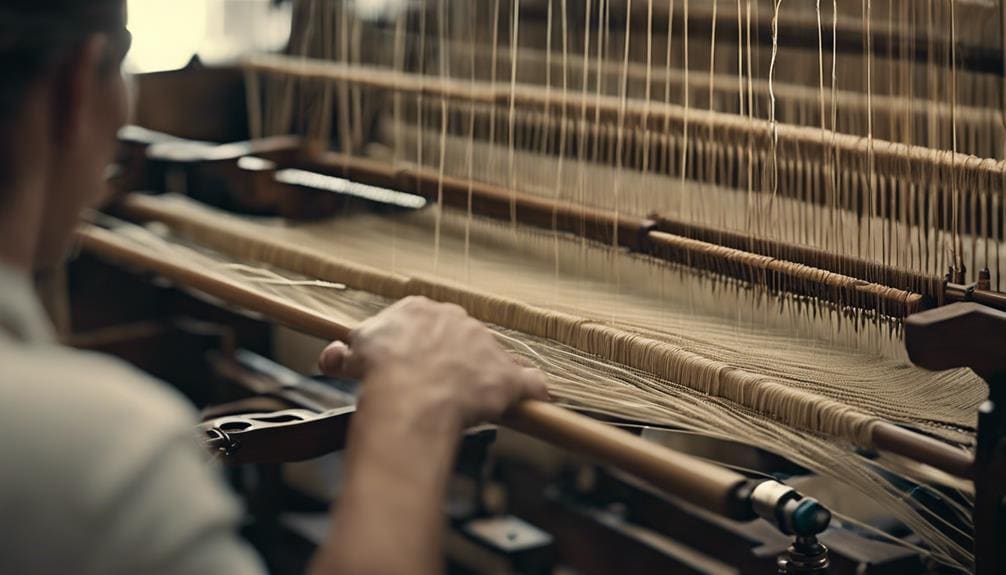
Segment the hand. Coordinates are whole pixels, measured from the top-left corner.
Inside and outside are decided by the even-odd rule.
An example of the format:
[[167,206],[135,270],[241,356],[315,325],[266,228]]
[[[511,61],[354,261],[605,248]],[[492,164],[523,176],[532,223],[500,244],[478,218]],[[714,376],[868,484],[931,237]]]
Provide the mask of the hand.
[[468,426],[498,418],[508,407],[525,398],[548,399],[544,375],[538,370],[521,365],[500,346],[490,331],[480,322],[469,317],[463,308],[457,305],[437,303],[422,297],[409,297],[398,302],[363,323],[350,334],[349,346],[337,341],[322,351],[319,363],[322,372],[331,376],[357,378],[365,381],[360,402],[373,408],[376,404],[400,416],[410,412],[436,418],[456,418],[461,425]]

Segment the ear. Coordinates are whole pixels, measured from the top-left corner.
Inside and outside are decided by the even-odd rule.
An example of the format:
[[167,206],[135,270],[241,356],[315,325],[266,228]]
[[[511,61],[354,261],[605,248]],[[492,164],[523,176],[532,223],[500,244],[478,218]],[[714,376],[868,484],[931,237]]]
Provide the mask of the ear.
[[79,48],[68,55],[65,60],[57,69],[53,84],[54,88],[52,104],[54,137],[59,144],[67,144],[85,135],[88,129],[89,117],[93,112],[95,103],[102,97],[101,86],[102,68],[109,41],[105,34],[93,34],[83,41]]

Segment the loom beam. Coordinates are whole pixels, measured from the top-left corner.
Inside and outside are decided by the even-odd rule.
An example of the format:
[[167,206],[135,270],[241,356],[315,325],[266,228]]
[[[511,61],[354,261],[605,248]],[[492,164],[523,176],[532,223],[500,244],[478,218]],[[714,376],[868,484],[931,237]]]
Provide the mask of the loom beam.
[[905,322],[905,343],[911,360],[925,369],[938,370],[969,367],[989,384],[989,399],[979,408],[978,433],[973,473],[975,486],[974,520],[975,528],[975,552],[978,575],[1000,574],[1006,571],[1006,313],[971,302],[953,304],[911,316]]

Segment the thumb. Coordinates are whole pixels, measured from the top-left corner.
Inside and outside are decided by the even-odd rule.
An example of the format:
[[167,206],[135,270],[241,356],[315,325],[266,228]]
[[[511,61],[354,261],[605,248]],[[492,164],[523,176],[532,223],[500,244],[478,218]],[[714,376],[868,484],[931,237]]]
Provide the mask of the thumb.
[[351,349],[344,343],[340,341],[335,341],[327,346],[320,354],[318,363],[321,373],[329,377],[350,378],[355,379],[360,377],[358,362],[355,357]]

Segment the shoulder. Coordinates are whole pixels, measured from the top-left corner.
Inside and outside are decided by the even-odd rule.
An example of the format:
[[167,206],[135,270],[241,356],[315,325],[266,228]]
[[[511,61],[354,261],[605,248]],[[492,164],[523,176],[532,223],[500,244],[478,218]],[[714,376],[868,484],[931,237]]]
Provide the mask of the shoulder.
[[75,432],[91,436],[104,433],[120,433],[127,425],[142,424],[146,430],[162,432],[183,426],[191,427],[195,417],[194,409],[176,392],[125,363],[100,354],[78,351],[59,346],[0,346],[0,361],[5,367],[0,377],[5,398],[0,407],[0,427],[16,422],[20,429],[45,428],[50,434]]
[[28,491],[40,481],[50,483],[50,487],[68,488],[81,497],[101,504],[102,496],[113,493],[137,474],[160,452],[179,446],[196,450],[194,437],[195,412],[183,398],[164,384],[146,376],[126,364],[99,354],[81,352],[57,346],[12,346],[0,344],[0,388],[4,397],[0,404],[0,436],[16,440],[0,442],[0,459],[7,463],[4,481],[9,485],[23,484]]
[[[0,515],[19,518],[19,530],[0,542],[0,572],[61,572],[61,566],[77,565],[77,572],[163,572],[153,567],[171,565],[170,573],[199,572],[176,568],[185,562],[205,566],[216,560],[235,565],[254,565],[254,558],[233,535],[239,511],[233,498],[196,443],[194,410],[178,393],[125,364],[104,356],[52,346],[23,347],[0,344],[0,438],[0,477]],[[202,537],[217,542],[202,552],[180,553]],[[35,552],[41,544],[50,550],[45,555]]]

